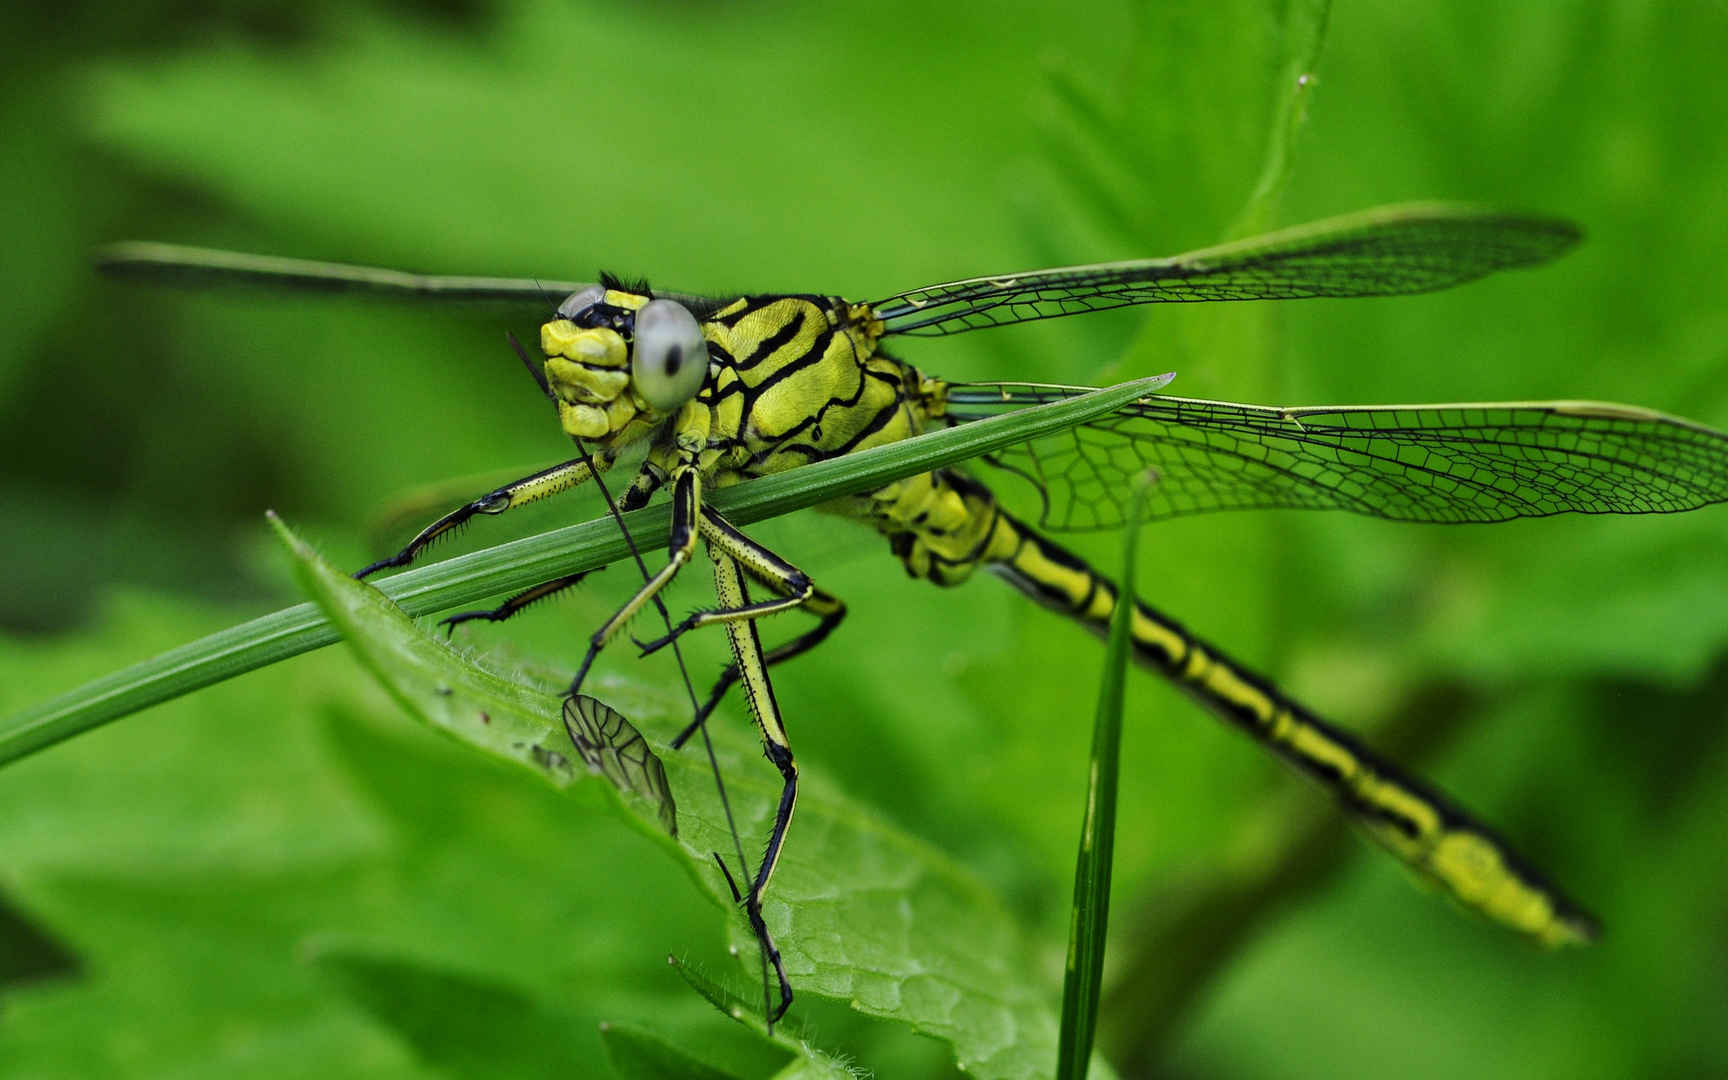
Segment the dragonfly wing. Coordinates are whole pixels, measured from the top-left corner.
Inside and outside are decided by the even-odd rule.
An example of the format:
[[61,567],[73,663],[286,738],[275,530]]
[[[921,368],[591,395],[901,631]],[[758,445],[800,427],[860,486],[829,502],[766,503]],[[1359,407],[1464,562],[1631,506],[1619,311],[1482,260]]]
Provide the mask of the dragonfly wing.
[[[404,298],[491,304],[539,320],[547,319],[565,296],[592,287],[590,283],[546,279],[456,275],[434,275],[324,261],[244,253],[155,242],[125,242],[97,249],[94,262],[99,270],[112,276],[150,278],[182,285],[244,284],[313,292],[345,292]],[[689,307],[707,311],[721,303],[716,299],[685,294],[657,292],[658,297],[675,300]]]
[[634,726],[617,711],[590,696],[578,694],[566,698],[563,707],[564,723],[575,747],[590,770],[605,777],[620,790],[640,798],[655,810],[661,825],[671,836],[676,836],[676,807],[662,764]]
[[249,284],[300,290],[367,293],[448,300],[515,302],[528,305],[543,316],[567,294],[587,287],[584,283],[514,278],[421,274],[374,267],[148,242],[129,242],[98,249],[95,262],[102,272],[117,276],[158,278],[180,284]]
[[[1338,509],[1391,520],[1443,523],[1490,522],[1571,512],[1633,514],[1684,511],[1728,499],[1728,435],[1661,413],[1625,405],[1573,401],[1285,408],[1154,395],[1082,427],[999,451],[986,460],[1031,480],[1044,500],[1040,525],[1061,532],[1115,528],[1125,522],[1133,477],[1149,472],[1155,482],[1147,496],[1146,517],[1157,518],[1238,509]],[[955,384],[950,391],[950,417],[959,422],[1083,392],[1085,388],[1007,384]]]
[[1089,265],[962,280],[901,293],[870,305],[887,334],[933,336],[1139,304],[1394,295],[1436,290],[1467,282],[1499,270],[1528,266],[1554,259],[1581,238],[1577,226],[1563,220],[1448,204],[1412,204],[1367,211],[1173,257]]

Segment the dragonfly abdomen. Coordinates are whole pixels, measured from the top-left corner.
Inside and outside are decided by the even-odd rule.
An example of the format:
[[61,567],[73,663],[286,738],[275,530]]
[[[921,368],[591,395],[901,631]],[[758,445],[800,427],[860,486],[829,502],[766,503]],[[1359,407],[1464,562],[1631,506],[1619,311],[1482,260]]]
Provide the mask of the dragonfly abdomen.
[[891,549],[912,576],[947,587],[967,580],[978,567],[995,562],[1011,554],[1014,536],[1002,527],[1007,519],[997,511],[991,490],[964,474],[944,469],[908,477],[866,494],[835,501],[827,509],[867,520],[889,539]]
[[[1331,791],[1371,837],[1460,903],[1490,919],[1551,946],[1589,942],[1596,934],[1596,923],[1529,867],[1505,842],[1446,798],[1327,722],[1177,622],[1136,599],[1131,629],[1135,660],[1171,680],[1201,704]],[[1097,634],[1105,635],[1120,599],[1117,587],[1083,560],[992,505],[988,531],[1006,555],[992,560],[991,569],[1046,607],[1068,614]]]

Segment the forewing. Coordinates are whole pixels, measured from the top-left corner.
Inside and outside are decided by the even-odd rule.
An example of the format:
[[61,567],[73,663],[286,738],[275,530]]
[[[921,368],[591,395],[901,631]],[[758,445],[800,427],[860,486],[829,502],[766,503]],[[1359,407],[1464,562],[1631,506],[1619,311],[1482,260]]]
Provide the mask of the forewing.
[[1071,267],[957,281],[898,294],[871,305],[888,334],[931,336],[1140,304],[1393,295],[1436,290],[1467,282],[1498,270],[1534,265],[1556,257],[1580,239],[1577,227],[1563,220],[1445,204],[1417,204],[1377,209],[1173,257]]
[[[1489,522],[1570,512],[1635,514],[1683,511],[1728,499],[1728,435],[1647,409],[1595,402],[1478,403],[1395,406],[1282,408],[1154,395],[1083,427],[1001,451],[986,460],[1030,479],[1043,498],[1040,525],[1055,530],[1097,530],[1124,524],[1132,477],[1147,472],[1153,481],[1144,516],[1152,518],[1241,509],[1338,509],[1391,520],[1444,523]],[[950,418],[961,422],[1082,392],[1085,388],[995,384],[956,384],[950,391]]]
[[[352,293],[414,299],[487,304],[537,319],[546,319],[566,295],[591,287],[588,283],[552,279],[423,274],[384,268],[296,258],[245,253],[154,242],[124,242],[100,248],[95,254],[96,269],[112,276],[146,278],[183,285],[250,285],[289,290]],[[712,298],[657,291],[655,295],[707,311],[721,302]]]

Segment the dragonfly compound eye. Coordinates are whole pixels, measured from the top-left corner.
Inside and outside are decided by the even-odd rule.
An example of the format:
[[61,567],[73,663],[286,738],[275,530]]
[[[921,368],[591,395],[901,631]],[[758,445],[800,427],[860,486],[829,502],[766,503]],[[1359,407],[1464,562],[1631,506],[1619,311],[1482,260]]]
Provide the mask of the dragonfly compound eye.
[[665,411],[674,409],[694,397],[706,377],[709,361],[706,344],[698,321],[685,307],[673,301],[656,299],[648,302],[636,313],[631,377],[637,391],[655,409]]

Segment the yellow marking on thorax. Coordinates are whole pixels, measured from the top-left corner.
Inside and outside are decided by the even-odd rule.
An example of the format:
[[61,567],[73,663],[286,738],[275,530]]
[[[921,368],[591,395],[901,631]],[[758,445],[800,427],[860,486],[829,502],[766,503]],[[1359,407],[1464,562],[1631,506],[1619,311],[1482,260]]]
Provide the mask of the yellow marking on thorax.
[[[870,321],[856,322],[857,304],[840,313],[824,302],[801,297],[782,297],[750,310],[732,326],[724,325],[724,311],[704,325],[705,336],[733,359],[715,385],[715,431],[737,439],[750,448],[750,474],[763,475],[803,465],[815,458],[899,441],[919,432],[923,414],[908,407],[904,393],[908,368],[876,353]],[[736,312],[745,301],[726,310]],[[731,390],[738,383],[745,393]]]
[[[827,313],[806,302],[800,301],[804,318],[797,334],[755,365],[738,373],[746,385],[766,387],[756,399],[747,421],[752,433],[764,439],[775,439],[799,427],[831,401],[846,402],[859,398],[863,376],[859,353],[845,334],[834,334],[822,345],[821,339],[832,327]],[[831,411],[834,423],[843,425],[880,403],[860,400],[857,405]]]
[[[711,408],[712,428],[715,432],[738,433],[743,429],[746,398],[736,390],[740,380],[737,371],[729,366],[711,368],[711,391],[715,403]],[[709,332],[712,328],[711,324],[705,330],[711,342],[722,343],[722,339]]]

